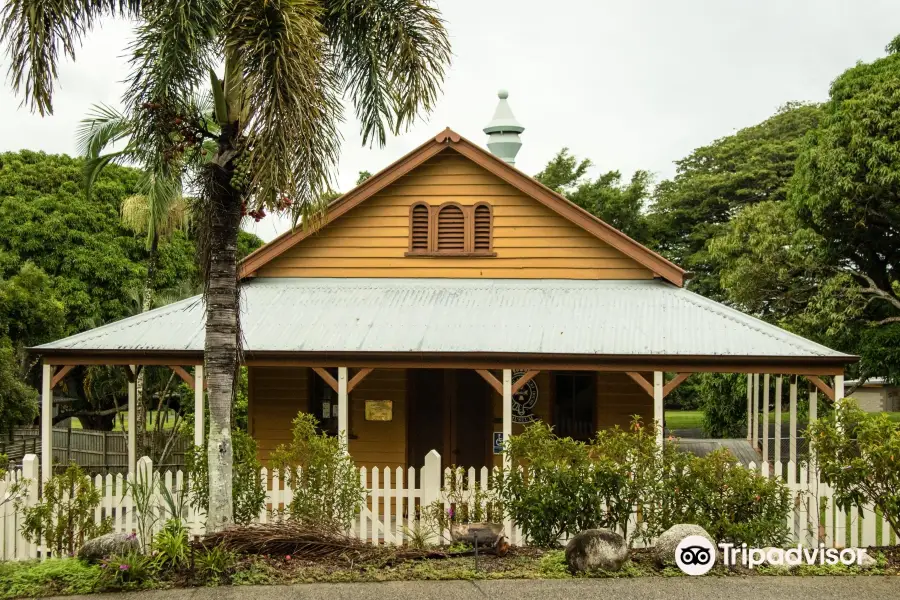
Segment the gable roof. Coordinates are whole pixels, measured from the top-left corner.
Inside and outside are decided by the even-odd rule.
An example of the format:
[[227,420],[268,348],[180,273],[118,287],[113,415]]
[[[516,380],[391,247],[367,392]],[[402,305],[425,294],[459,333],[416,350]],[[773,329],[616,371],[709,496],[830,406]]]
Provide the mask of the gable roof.
[[450,149],[464,156],[515,188],[634,260],[660,277],[680,287],[685,283],[686,271],[631,238],[524,173],[448,128],[439,134],[331,203],[327,208],[325,216],[317,226],[287,232],[247,256],[242,262],[240,268],[240,278],[251,277],[262,267],[320,229],[348,212],[441,152]]

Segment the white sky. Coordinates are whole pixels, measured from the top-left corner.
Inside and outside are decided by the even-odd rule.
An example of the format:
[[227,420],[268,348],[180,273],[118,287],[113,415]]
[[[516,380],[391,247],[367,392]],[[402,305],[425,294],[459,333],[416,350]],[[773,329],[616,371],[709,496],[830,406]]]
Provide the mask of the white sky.
[[[454,58],[438,108],[410,131],[389,141],[384,148],[363,149],[351,111],[342,129],[345,140],[336,179],[340,191],[351,189],[360,170],[378,171],[448,125],[477,143],[486,141],[481,130],[494,112],[497,88],[508,88],[512,110],[526,129],[516,166],[533,175],[564,145],[595,163],[596,171],[618,169],[627,177],[636,169],[649,169],[660,179],[674,175],[673,161],[686,156],[694,148],[765,119],[787,100],[825,100],[831,80],[853,64],[883,56],[883,48],[900,30],[900,4],[894,0],[563,0],[551,4],[530,0],[455,0],[439,2],[450,31]],[[0,89],[0,151],[25,149],[74,154],[74,128],[94,102],[119,103],[128,69],[124,57],[131,29],[128,23],[112,21],[89,33],[76,62],[62,65],[53,116],[42,119],[21,107],[6,81]],[[287,227],[287,221],[271,217],[247,227],[268,241]],[[0,68],[5,74],[9,61],[1,58]]]

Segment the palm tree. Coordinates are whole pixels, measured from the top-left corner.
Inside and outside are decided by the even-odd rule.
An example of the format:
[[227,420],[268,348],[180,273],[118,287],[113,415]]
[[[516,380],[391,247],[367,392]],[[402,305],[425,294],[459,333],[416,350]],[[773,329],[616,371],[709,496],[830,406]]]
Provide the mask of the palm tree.
[[[148,255],[145,282],[139,294],[139,313],[147,312],[154,305],[155,293],[153,282],[158,263],[159,245],[180,230],[185,231],[189,225],[187,201],[182,194],[180,178],[172,176],[166,178],[157,176],[153,171],[144,169],[139,184],[140,193],[125,198],[120,209],[122,222],[126,228],[137,234],[146,235]],[[76,134],[79,153],[85,158],[84,169],[85,192],[89,195],[100,171],[111,163],[134,164],[139,156],[132,140],[131,122],[124,114],[113,108],[105,105],[95,105],[87,118],[81,121]],[[139,453],[146,453],[149,446],[146,439],[144,389],[145,370],[138,372],[136,383],[136,441]],[[124,142],[124,148],[109,152],[111,147]]]
[[[115,15],[136,20],[136,37],[129,48],[132,71],[124,99],[139,163],[162,179],[190,175],[198,197],[195,212],[206,303],[205,355],[210,415],[208,454],[210,499],[207,526],[212,531],[232,522],[230,415],[240,351],[236,242],[242,216],[289,210],[296,222],[311,226],[322,208],[319,198],[328,190],[341,141],[336,127],[343,114],[342,96],[354,104],[364,144],[383,144],[389,131],[395,133],[410,127],[419,113],[433,108],[450,56],[449,41],[439,12],[430,0],[151,0],[8,0],[1,12],[0,35],[10,59],[9,79],[33,111],[50,114],[60,54],[73,58],[83,36],[104,17]],[[208,87],[213,99],[214,117],[209,120],[193,99]],[[204,143],[215,144],[211,157]]]

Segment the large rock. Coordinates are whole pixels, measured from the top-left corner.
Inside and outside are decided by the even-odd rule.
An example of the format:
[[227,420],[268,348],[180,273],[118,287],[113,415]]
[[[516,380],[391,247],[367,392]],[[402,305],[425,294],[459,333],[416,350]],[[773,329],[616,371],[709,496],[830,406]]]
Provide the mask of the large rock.
[[565,550],[565,556],[568,567],[572,573],[587,572],[600,569],[607,571],[618,571],[628,559],[628,547],[624,538],[616,532],[605,529],[588,529],[577,534],[569,540]]
[[715,549],[717,546],[715,541],[701,526],[690,524],[678,524],[673,526],[658,537],[655,546],[655,556],[659,565],[664,566],[676,566],[675,555],[675,551],[679,543],[685,538],[693,535],[702,536],[711,542]]
[[130,552],[140,552],[140,544],[134,534],[116,533],[110,533],[89,540],[82,545],[78,552],[78,557],[83,560],[94,562],[98,562],[109,556],[126,554]]

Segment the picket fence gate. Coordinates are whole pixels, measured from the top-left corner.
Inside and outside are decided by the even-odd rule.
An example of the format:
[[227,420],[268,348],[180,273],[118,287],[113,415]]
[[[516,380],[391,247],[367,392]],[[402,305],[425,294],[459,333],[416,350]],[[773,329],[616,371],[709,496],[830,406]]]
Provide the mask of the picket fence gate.
[[[477,495],[491,490],[493,472],[486,468],[455,471],[441,468],[441,457],[435,450],[426,456],[423,468],[358,468],[360,483],[366,490],[366,501],[348,532],[353,536],[374,544],[404,544],[413,534],[421,533],[432,543],[445,544],[449,542],[449,531],[418,531],[418,513],[422,508],[439,505],[442,511],[457,510],[465,503],[473,511]],[[836,547],[893,545],[897,543],[897,537],[886,520],[869,504],[841,511],[834,508],[831,488],[813,477],[805,466],[778,462],[773,465],[751,463],[748,468],[782,480],[790,491],[794,505],[785,522],[794,543],[814,546],[820,542]],[[190,481],[182,471],[155,472],[149,457],[138,460],[137,483],[154,480],[153,508],[149,517],[139,518],[129,483],[135,483],[135,474],[96,476],[91,481],[101,492],[101,502],[94,514],[95,522],[110,518],[115,531],[150,536],[159,531],[171,514],[158,487],[160,483],[175,500],[182,519],[193,537],[205,533],[205,515],[189,505]],[[23,459],[23,468],[10,471],[0,483],[0,560],[19,560],[49,556],[39,543],[30,543],[21,535],[22,515],[9,495],[11,489],[17,482],[26,482],[24,504],[34,504],[39,496],[38,458],[30,453]],[[263,468],[259,475],[267,491],[265,505],[255,521],[265,523],[287,518],[285,514],[294,494],[278,473]],[[513,545],[523,545],[526,541],[520,527],[506,519],[503,530]],[[644,544],[633,535],[640,520],[637,508],[629,521],[629,541],[637,548]]]

